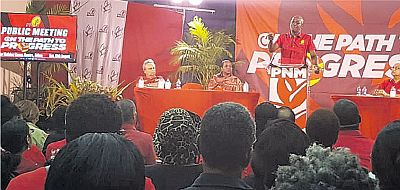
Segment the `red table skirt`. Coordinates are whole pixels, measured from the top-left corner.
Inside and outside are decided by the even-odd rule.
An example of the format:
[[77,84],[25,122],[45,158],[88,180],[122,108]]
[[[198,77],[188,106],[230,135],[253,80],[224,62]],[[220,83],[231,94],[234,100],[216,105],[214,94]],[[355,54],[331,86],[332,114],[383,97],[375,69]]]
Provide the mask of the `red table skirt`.
[[206,111],[214,105],[223,102],[234,102],[242,104],[244,106],[254,115],[254,111],[259,99],[260,94],[252,92],[241,92],[219,91],[215,91],[192,89],[161,89],[139,88],[134,88],[134,94],[137,107],[138,115],[143,131],[150,134],[153,134],[157,125],[159,119],[163,112],[173,108],[182,108],[193,112],[202,117]]
[[373,96],[363,96],[341,95],[332,95],[331,97],[335,102],[341,99],[348,99],[356,103],[360,113],[361,119],[360,131],[363,135],[372,139],[375,139],[377,135],[380,131],[383,128],[389,123],[395,120],[400,119],[400,98],[377,97]]

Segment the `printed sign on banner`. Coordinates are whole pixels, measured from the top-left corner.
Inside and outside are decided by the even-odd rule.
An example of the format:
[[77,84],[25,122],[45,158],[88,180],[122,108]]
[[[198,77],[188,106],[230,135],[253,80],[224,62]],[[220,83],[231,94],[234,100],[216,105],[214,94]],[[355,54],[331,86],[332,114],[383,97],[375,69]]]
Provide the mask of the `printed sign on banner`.
[[[320,107],[331,108],[333,103],[330,97],[333,94],[355,94],[356,86],[365,86],[369,93],[383,80],[392,77],[389,67],[400,61],[400,37],[398,31],[400,31],[400,4],[395,1],[370,1],[366,0],[354,1],[294,1],[290,0],[268,1],[255,1],[237,0],[236,29],[237,44],[236,49],[236,59],[247,62],[239,67],[243,79],[249,82],[251,88],[261,93],[261,101],[268,100],[277,105],[286,105],[295,111],[298,124],[304,127],[307,114]],[[274,41],[282,34],[288,34],[290,18],[298,14],[304,18],[304,26],[302,32],[311,35],[316,48],[316,52],[319,57],[318,64],[324,67],[324,72],[317,74],[311,73],[309,83],[309,96],[307,96],[307,86],[301,70],[282,68],[275,68],[269,69],[269,64],[280,65],[280,52],[271,54],[268,49],[269,40],[267,37],[268,33],[275,33]]]
[[75,62],[76,58],[76,16],[70,16],[42,15],[30,14],[8,13],[1,12],[1,51],[0,55],[2,60],[20,60],[43,61],[66,62]]

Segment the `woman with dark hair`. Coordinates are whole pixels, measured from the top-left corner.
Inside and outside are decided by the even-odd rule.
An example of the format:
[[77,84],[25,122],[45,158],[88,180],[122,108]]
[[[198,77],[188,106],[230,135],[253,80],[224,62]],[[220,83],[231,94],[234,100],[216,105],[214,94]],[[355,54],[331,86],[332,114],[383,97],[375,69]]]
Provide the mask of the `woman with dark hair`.
[[146,176],[152,179],[153,183],[157,189],[166,189],[170,190],[181,189],[190,186],[202,171],[202,166],[196,163],[199,155],[197,141],[199,134],[199,125],[195,124],[190,114],[186,110],[179,108],[173,108],[163,113],[160,119],[154,135],[154,144],[156,153],[162,164],[157,164],[150,166],[146,166]]
[[145,185],[144,168],[144,162],[142,157],[135,145],[118,134],[110,133],[88,133],[68,143],[56,156],[49,170],[45,185],[45,190],[86,190],[90,189],[103,190],[143,190]]
[[254,178],[250,177],[246,178],[246,180],[249,184],[254,183],[253,187],[257,190],[262,190],[266,187],[270,188],[274,184],[276,171],[279,165],[289,165],[289,154],[295,154],[304,155],[306,149],[310,143],[308,136],[301,130],[301,128],[291,121],[286,119],[277,119],[267,124],[266,129],[260,134],[255,143],[251,163],[254,174]]
[[28,138],[29,140],[28,131],[29,131],[28,126],[24,120],[20,119],[12,119],[1,126],[1,185],[2,189],[6,188],[10,180],[18,174],[15,170],[21,161],[21,153],[25,151],[28,147]]

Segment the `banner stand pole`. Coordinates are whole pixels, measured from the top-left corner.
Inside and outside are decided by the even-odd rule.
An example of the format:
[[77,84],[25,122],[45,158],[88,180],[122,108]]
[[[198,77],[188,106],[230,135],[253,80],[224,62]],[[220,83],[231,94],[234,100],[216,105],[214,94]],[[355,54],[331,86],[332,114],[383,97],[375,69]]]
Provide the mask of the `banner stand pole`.
[[26,100],[27,98],[27,74],[28,70],[27,72],[28,68],[27,70],[28,65],[28,61],[24,60],[23,63],[24,63],[23,72],[23,100]]
[[42,62],[37,62],[36,76],[37,78],[37,85],[36,100],[36,104],[39,108],[40,104],[40,63]]

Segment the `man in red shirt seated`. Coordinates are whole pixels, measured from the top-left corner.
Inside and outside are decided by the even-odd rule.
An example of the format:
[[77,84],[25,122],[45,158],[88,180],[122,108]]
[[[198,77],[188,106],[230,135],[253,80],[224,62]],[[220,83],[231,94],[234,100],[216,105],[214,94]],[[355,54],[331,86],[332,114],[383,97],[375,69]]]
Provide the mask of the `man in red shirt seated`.
[[389,96],[392,88],[395,88],[396,92],[396,97],[400,97],[400,63],[395,63],[391,69],[391,73],[393,77],[392,79],[388,79],[384,81],[379,85],[378,89],[376,89],[374,94],[376,95],[385,96]]
[[211,80],[209,81],[208,88],[210,90],[217,90],[236,91],[243,91],[243,85],[240,79],[237,77],[233,75],[233,69],[232,62],[229,60],[222,60],[221,72],[213,76]]
[[129,140],[135,144],[139,150],[142,155],[146,165],[151,165],[156,163],[156,157],[154,148],[153,144],[153,140],[152,136],[146,133],[136,130],[137,116],[136,107],[133,101],[126,99],[121,100],[116,102],[122,112],[122,127],[121,131],[123,132],[125,138]]
[[349,148],[351,152],[359,157],[361,166],[366,168],[371,171],[371,154],[374,142],[370,139],[363,136],[359,130],[359,125],[361,121],[358,109],[355,103],[349,100],[345,99],[341,99],[334,104],[333,110],[339,119],[340,125],[338,138],[334,146],[335,147],[345,147]]
[[290,23],[290,32],[285,34],[280,35],[275,43],[273,43],[274,34],[269,33],[268,37],[269,41],[268,48],[271,53],[275,52],[276,50],[281,49],[281,66],[302,66],[306,63],[305,60],[307,53],[310,53],[311,57],[311,70],[317,73],[319,69],[317,62],[317,55],[315,51],[315,46],[310,35],[302,33],[302,29],[303,27],[304,21],[303,17],[299,16],[292,16]]
[[155,63],[152,59],[148,59],[144,61],[142,68],[143,68],[143,73],[146,75],[142,77],[141,76],[136,85],[137,86],[139,86],[139,80],[142,79],[144,80],[144,87],[151,88],[156,88],[158,87],[158,83],[160,80],[164,80],[162,76],[156,76],[156,67]]

